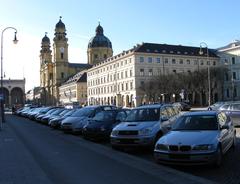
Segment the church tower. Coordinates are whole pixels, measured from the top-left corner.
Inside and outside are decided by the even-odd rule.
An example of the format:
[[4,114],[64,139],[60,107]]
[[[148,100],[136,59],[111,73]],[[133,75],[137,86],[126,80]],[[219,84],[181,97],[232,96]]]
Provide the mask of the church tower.
[[112,45],[110,40],[105,36],[104,35],[104,31],[102,27],[99,22],[99,24],[96,29],[96,35],[90,39],[88,46],[87,54],[88,56],[88,64],[94,65],[95,64],[99,63],[104,60],[113,55]]
[[62,83],[69,77],[68,74],[68,64],[69,66],[68,59],[68,40],[66,36],[66,32],[65,25],[62,21],[61,18],[63,17],[60,17],[60,19],[58,23],[56,24],[55,29],[55,36],[53,40],[54,41],[53,46],[54,55],[53,60],[53,65],[54,81],[53,79],[54,87],[54,92],[55,102],[57,103],[59,99],[59,89],[58,89],[61,84]]
[[46,103],[52,101],[48,99],[52,98],[51,97],[53,80],[53,72],[52,53],[50,44],[50,40],[47,36],[47,33],[45,33],[45,35],[42,39],[41,45],[40,56],[40,86],[42,87],[41,91],[42,98],[41,96],[42,102],[40,102],[44,105],[50,105]]

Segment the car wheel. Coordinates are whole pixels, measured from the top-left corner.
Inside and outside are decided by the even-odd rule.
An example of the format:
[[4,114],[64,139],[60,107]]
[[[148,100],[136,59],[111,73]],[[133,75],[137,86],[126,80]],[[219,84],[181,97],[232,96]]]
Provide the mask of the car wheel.
[[214,165],[217,167],[220,167],[222,164],[222,156],[223,156],[221,147],[219,145],[218,148],[216,152],[216,160]]

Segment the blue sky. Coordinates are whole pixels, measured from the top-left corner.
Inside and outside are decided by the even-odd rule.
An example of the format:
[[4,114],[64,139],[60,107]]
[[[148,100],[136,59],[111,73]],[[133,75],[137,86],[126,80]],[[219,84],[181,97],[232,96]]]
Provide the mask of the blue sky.
[[39,54],[41,39],[47,31],[52,44],[55,26],[61,14],[62,20],[66,26],[69,43],[69,62],[87,62],[87,45],[89,40],[95,33],[95,29],[100,19],[105,34],[111,41],[113,46],[114,54],[117,54],[123,50],[126,50],[138,43],[145,42],[149,42],[198,46],[200,42],[206,42],[210,48],[217,48],[225,45],[235,39],[240,39],[239,9],[240,5],[240,1],[236,0],[132,0],[122,0],[118,1],[108,0],[53,0],[49,1],[45,0],[38,1],[22,0],[1,0],[0,15],[0,26],[1,30],[8,26],[15,26],[18,30],[19,45],[13,46],[10,42],[13,34],[9,29],[4,35],[4,70],[7,78],[19,78],[26,77],[26,90],[39,85]]

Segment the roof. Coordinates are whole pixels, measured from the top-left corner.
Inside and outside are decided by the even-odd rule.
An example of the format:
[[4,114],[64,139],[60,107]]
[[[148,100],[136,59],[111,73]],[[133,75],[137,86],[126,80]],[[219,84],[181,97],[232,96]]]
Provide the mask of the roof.
[[76,68],[88,69],[92,67],[93,66],[89,64],[77,63],[69,63],[69,67]]
[[[135,47],[134,52],[139,52],[161,54],[181,55],[193,56],[206,56],[207,58],[207,49],[205,48],[203,48],[203,53],[202,55],[199,53],[200,49],[200,47],[196,47],[177,45],[160,44],[154,43],[144,43],[140,45],[137,45],[137,47]],[[210,57],[214,57],[218,58],[218,56],[216,54],[216,50],[208,48],[209,56]]]
[[87,82],[87,75],[86,71],[81,71],[71,77],[65,82],[64,81],[63,85],[66,84],[73,83],[74,82],[78,83],[76,82]]
[[188,116],[192,115],[192,116],[207,115],[215,115],[219,113],[218,111],[198,111],[194,112],[188,112],[182,115],[184,116]]
[[235,40],[233,41],[227,45],[219,48],[217,50],[219,51],[227,49],[230,49],[240,46],[240,41],[239,40]]

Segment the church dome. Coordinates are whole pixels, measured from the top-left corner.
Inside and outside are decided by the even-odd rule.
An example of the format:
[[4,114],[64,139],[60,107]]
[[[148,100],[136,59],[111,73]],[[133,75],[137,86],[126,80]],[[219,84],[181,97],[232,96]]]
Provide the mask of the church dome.
[[61,20],[62,17],[60,15],[60,20],[59,21],[56,25],[56,29],[61,28],[61,29],[65,29],[65,25]]
[[50,43],[50,39],[47,37],[47,33],[45,33],[45,35],[42,39],[42,43]]
[[90,39],[88,46],[88,48],[103,47],[112,48],[112,45],[110,40],[105,36],[104,37],[103,30],[103,29],[101,25],[99,24],[96,29],[96,35]]

